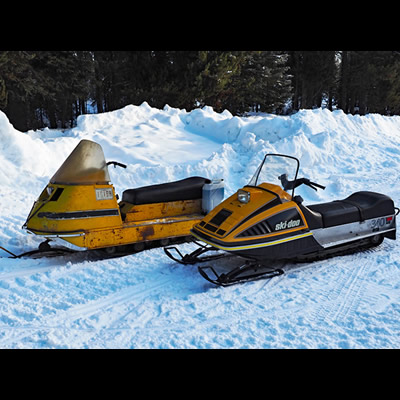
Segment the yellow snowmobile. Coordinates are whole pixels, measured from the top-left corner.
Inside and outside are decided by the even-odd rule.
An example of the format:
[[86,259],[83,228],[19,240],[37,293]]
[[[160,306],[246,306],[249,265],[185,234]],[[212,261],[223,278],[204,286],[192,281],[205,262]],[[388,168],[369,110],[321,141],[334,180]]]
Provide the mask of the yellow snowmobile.
[[82,140],[76,147],[54,175],[33,206],[23,227],[29,232],[41,236],[47,240],[38,247],[42,251],[49,250],[48,241],[60,239],[69,247],[82,250],[105,249],[111,254],[120,251],[133,252],[142,250],[147,247],[164,246],[168,243],[184,242],[190,235],[190,229],[197,223],[223,199],[223,182],[210,180],[202,177],[190,177],[179,181],[124,190],[120,203],[110,180],[108,165],[127,167],[123,164],[113,161],[106,163],[101,145],[88,140]]
[[[203,277],[214,284],[225,286],[237,283],[280,275],[284,272],[281,268],[272,268],[267,265],[277,260],[312,261],[323,258],[350,253],[379,245],[386,238],[396,240],[396,216],[399,212],[392,199],[384,194],[366,191],[357,192],[342,200],[337,200],[322,204],[304,205],[302,196],[294,194],[296,188],[305,185],[315,190],[326,188],[306,178],[297,178],[299,167],[299,160],[292,156],[277,154],[266,154],[261,164],[248,184],[219,204],[199,222],[195,224],[191,232],[195,238],[206,243],[193,252],[183,256],[176,247],[164,248],[167,255],[175,260],[184,264],[193,264],[230,254],[247,259],[244,264],[226,273],[219,273],[213,266],[197,267]],[[210,256],[199,256],[208,252],[221,250],[225,253]],[[173,255],[172,248],[178,253],[180,258]]]

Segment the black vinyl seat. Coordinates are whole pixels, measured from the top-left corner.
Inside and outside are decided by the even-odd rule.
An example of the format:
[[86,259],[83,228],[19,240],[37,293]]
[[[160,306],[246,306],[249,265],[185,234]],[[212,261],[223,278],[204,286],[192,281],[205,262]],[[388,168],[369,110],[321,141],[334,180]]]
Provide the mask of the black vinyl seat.
[[372,218],[394,214],[394,205],[393,200],[389,197],[380,193],[365,191],[357,192],[344,199],[331,202],[307,206],[307,208],[313,212],[321,215],[324,228],[355,222],[359,222]]
[[209,179],[201,177],[191,177],[177,181],[166,183],[125,190],[122,195],[122,201],[136,205],[156,203],[175,201],[197,199],[202,198],[202,189],[204,184],[212,182]]

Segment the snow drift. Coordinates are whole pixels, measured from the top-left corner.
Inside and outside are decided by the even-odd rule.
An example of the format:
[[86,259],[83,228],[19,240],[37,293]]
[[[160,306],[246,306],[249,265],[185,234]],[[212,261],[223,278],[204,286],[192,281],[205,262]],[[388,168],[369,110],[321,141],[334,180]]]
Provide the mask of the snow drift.
[[[214,288],[200,277],[195,267],[177,265],[157,249],[113,260],[91,260],[83,254],[39,260],[11,260],[0,249],[0,348],[321,348],[395,348],[400,346],[400,249],[397,242],[385,241],[377,250],[303,265],[293,265],[291,272],[267,281],[253,282],[228,288]],[[345,115],[342,111],[302,110],[290,117],[265,114],[239,118],[226,111],[217,114],[210,106],[188,112],[166,106],[161,111],[145,103],[104,114],[79,116],[76,127],[67,131],[51,130],[20,132],[13,128],[4,113],[0,113],[0,245],[18,253],[35,248],[41,240],[22,231],[21,227],[34,201],[50,178],[81,139],[90,139],[102,145],[107,160],[116,160],[129,165],[126,170],[109,168],[117,194],[128,188],[176,180],[195,175],[224,179],[226,197],[249,181],[265,153],[285,153],[301,159],[300,176],[306,176],[326,186],[326,190],[316,192],[304,186],[298,189],[306,204],[343,198],[358,190],[378,191],[391,196],[398,207],[400,203],[399,173],[400,167],[400,117]],[[185,244],[182,251],[190,251],[191,245]]]

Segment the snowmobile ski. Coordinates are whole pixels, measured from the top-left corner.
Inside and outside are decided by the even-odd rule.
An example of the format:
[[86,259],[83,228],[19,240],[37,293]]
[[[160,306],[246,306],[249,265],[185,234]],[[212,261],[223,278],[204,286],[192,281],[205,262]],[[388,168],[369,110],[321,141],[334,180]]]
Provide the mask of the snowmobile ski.
[[[246,261],[244,264],[234,269],[227,273],[218,274],[212,266],[199,266],[198,269],[203,278],[212,283],[219,286],[228,286],[263,279],[269,279],[284,274],[283,270],[279,268],[275,269],[269,269],[265,271],[258,271],[261,269],[265,269],[265,267],[258,263],[254,263],[250,261]],[[214,278],[207,274],[206,270],[210,270],[214,276]]]
[[18,258],[34,258],[51,257],[62,256],[67,254],[75,253],[79,251],[64,247],[52,247],[48,244],[49,240],[46,240],[39,245],[37,249],[32,250],[19,254],[18,255],[12,252],[1,246],[0,245],[0,249],[1,249],[10,254],[9,258],[17,259]]
[[[143,251],[158,248],[163,248],[165,244],[162,240],[148,241],[144,243],[136,244],[103,248],[90,250],[79,250],[70,248],[63,246],[52,247],[50,244],[51,240],[49,239],[41,243],[37,249],[31,250],[20,254],[16,254],[1,246],[0,249],[11,255],[7,258],[15,259],[20,258],[31,258],[35,259],[80,254],[83,256],[98,260],[122,257],[139,253]],[[189,235],[185,237],[180,237],[169,240],[171,242],[177,244],[182,244],[192,239]]]
[[[180,250],[176,246],[164,247],[164,251],[168,257],[177,262],[186,265],[190,265],[198,263],[205,262],[218,259],[229,256],[229,254],[225,253],[221,253],[213,255],[199,257],[203,254],[213,251],[219,251],[215,247],[209,246],[204,245],[197,241],[193,239],[192,242],[196,243],[199,247],[191,253],[183,255]],[[172,251],[176,252],[177,256],[172,255]]]

